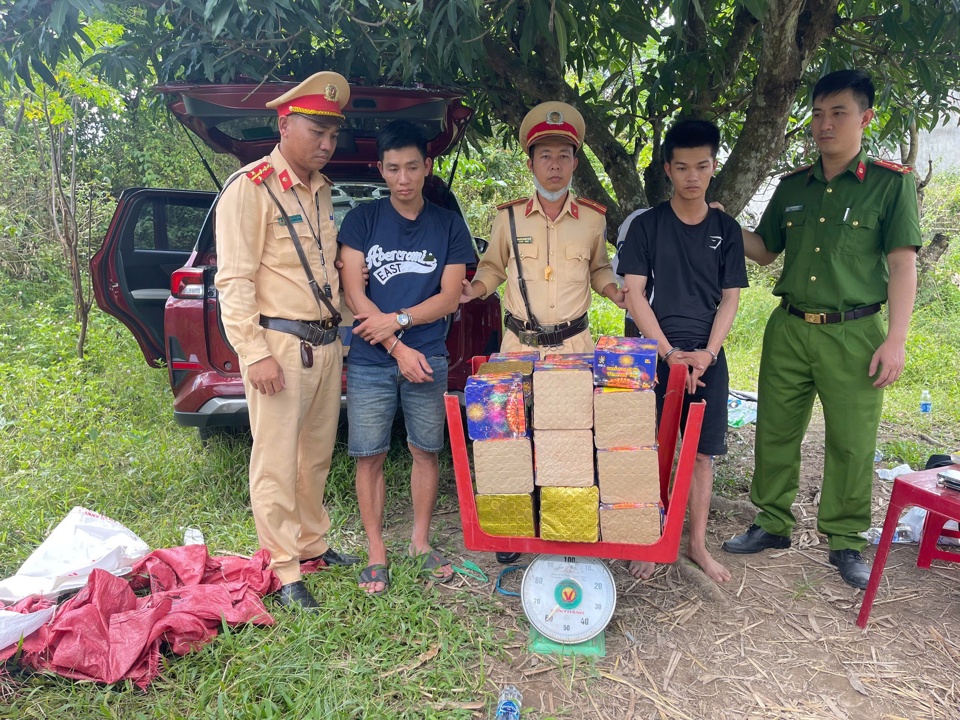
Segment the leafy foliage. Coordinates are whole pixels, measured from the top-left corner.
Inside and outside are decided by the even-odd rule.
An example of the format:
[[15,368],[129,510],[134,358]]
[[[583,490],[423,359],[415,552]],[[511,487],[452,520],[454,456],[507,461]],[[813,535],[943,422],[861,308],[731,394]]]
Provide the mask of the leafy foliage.
[[[729,156],[713,190],[736,213],[771,170],[798,162],[813,150],[802,138],[809,89],[820,75],[838,67],[863,67],[877,77],[884,120],[874,141],[896,144],[911,126],[930,127],[945,115],[952,102],[948,91],[960,83],[960,55],[955,51],[960,22],[960,0],[670,0],[659,4],[586,0],[309,0],[295,4],[284,0],[119,0],[101,6],[96,0],[13,0],[13,10],[0,26],[9,82],[29,81],[29,67],[44,67],[42,78],[52,83],[52,69],[67,55],[81,56],[90,18],[104,13],[124,26],[123,35],[90,60],[113,86],[175,80],[229,81],[238,77],[286,79],[328,67],[369,82],[437,82],[465,87],[479,111],[475,131],[490,137],[494,119],[516,128],[531,103],[558,98],[575,104],[588,118],[588,142],[611,181],[612,195],[586,167],[578,180],[585,192],[614,207],[614,222],[635,206],[660,201],[670,190],[657,161],[663,130],[678,114],[714,118],[723,126]],[[19,41],[14,32],[36,42]]]

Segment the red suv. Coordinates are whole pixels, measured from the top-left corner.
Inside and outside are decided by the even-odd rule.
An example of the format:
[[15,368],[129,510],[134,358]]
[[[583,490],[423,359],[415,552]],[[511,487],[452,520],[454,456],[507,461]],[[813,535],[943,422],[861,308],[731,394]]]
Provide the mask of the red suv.
[[[135,336],[149,365],[167,368],[174,399],[174,418],[180,425],[198,427],[201,437],[250,424],[237,359],[220,322],[214,278],[217,268],[212,207],[215,192],[141,188],[124,190],[101,248],[90,262],[96,300],[101,309],[121,320]],[[461,104],[459,93],[446,89],[354,86],[345,113],[347,119],[339,138],[337,150],[323,171],[335,184],[333,199],[337,223],[352,206],[387,192],[378,171],[375,137],[379,128],[392,119],[405,118],[419,124],[426,133],[429,154],[435,158],[450,150],[462,137],[474,111]],[[167,85],[158,89],[171,99],[168,106],[178,120],[217,152],[230,153],[244,164],[267,155],[279,140],[276,113],[264,105],[294,85],[276,83],[260,85]],[[500,345],[501,319],[499,298],[494,294],[485,301],[467,304],[448,318],[449,390],[461,394],[470,371],[469,358],[494,352]],[[434,176],[425,184],[424,193],[431,201],[462,214],[456,199],[441,179]],[[341,331],[347,354],[352,317],[347,311]],[[475,265],[467,267],[470,278]]]

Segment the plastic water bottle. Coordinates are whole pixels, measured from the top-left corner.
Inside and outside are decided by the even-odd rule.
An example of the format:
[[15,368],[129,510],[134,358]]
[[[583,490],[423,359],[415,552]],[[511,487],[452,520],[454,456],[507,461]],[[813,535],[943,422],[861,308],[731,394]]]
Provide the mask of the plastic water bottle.
[[520,716],[522,697],[521,693],[514,685],[507,685],[502,690],[499,697],[495,720],[519,720]]
[[928,390],[924,389],[921,393],[920,400],[920,409],[921,417],[928,422],[932,416],[932,401],[931,396]]

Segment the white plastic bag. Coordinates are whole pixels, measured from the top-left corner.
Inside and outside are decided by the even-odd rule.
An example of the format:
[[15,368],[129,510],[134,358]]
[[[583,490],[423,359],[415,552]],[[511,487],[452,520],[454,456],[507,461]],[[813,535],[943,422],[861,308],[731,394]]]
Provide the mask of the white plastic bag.
[[67,591],[83,587],[93,569],[98,568],[119,576],[129,573],[133,563],[151,550],[142,539],[121,524],[107,517],[78,506],[74,508],[54,529],[47,538],[27,559],[14,576],[0,581],[0,601],[10,604],[35,594],[50,600]]
[[0,610],[0,651],[19,642],[21,638],[26,638],[38,629],[50,619],[56,610],[56,606],[55,606],[27,614],[23,614],[4,610]]
[[756,394],[747,391],[731,390],[728,399],[728,406],[727,410],[729,427],[737,428],[756,421],[757,413],[757,409]]

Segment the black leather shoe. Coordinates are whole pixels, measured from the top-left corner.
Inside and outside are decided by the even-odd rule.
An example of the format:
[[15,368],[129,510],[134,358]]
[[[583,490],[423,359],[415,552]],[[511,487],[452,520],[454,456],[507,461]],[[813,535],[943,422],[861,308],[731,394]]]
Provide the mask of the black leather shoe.
[[359,562],[360,557],[348,554],[341,554],[329,547],[326,552],[321,555],[301,560],[301,564],[313,561],[320,561],[326,566],[348,566],[353,565]]
[[743,533],[722,543],[722,549],[728,553],[739,554],[752,554],[760,552],[766,549],[785,549],[791,546],[791,538],[769,533],[754,523]]
[[308,590],[301,580],[281,586],[280,590],[275,593],[276,601],[280,606],[288,608],[310,610],[319,609],[320,605]]
[[838,568],[840,576],[847,584],[860,589],[866,589],[870,578],[871,570],[864,560],[860,552],[850,549],[830,550],[829,555],[829,563]]
[[516,562],[520,557],[522,553],[516,552],[512,553],[506,552],[496,552],[496,558],[499,564],[511,564]]

